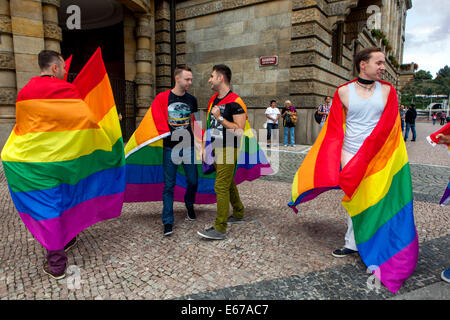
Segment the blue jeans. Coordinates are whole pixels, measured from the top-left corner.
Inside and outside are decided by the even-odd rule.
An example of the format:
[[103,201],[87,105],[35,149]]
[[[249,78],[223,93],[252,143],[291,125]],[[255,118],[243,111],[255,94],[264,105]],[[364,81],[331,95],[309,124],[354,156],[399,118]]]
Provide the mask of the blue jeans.
[[272,130],[273,129],[278,129],[278,124],[271,123],[267,123],[267,138],[268,144],[270,140],[271,142]]
[[[165,148],[163,150],[163,174],[164,178],[163,201],[163,205],[162,220],[163,224],[174,224],[173,206],[174,196],[174,190],[176,183],[176,178],[178,167],[180,165],[174,163],[171,158],[172,148]],[[180,156],[183,156],[183,151],[190,152],[190,163],[182,163],[186,176],[187,189],[184,198],[187,209],[193,208],[198,184],[198,177],[197,166],[194,161],[194,154],[195,156],[194,148],[188,149],[181,149]]]
[[288,136],[290,136],[291,146],[294,146],[295,144],[295,127],[284,127],[284,145],[288,145]]
[[405,122],[405,120],[403,119],[401,119],[401,128],[402,132],[404,132]]
[[404,140],[406,141],[408,138],[409,131],[410,127],[413,135],[413,136],[412,140],[416,140],[416,136],[415,123],[411,124],[412,123],[406,123],[406,127]]

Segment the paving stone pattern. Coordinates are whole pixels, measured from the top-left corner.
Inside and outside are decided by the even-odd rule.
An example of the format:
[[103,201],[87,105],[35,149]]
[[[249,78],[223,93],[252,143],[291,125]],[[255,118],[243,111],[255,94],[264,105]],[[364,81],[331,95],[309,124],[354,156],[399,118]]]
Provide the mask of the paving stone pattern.
[[[342,259],[333,258],[330,252],[343,245],[346,228],[346,213],[340,203],[344,193],[339,190],[332,190],[298,207],[299,211],[297,215],[286,205],[290,198],[292,178],[309,147],[297,146],[279,149],[280,169],[276,175],[251,182],[245,182],[238,186],[245,209],[247,223],[228,226],[227,237],[225,241],[210,241],[201,239],[196,232],[212,225],[216,211],[215,205],[196,206],[197,222],[185,221],[186,211],[183,203],[174,204],[175,223],[173,236],[163,238],[161,217],[162,203],[133,203],[124,205],[122,215],[118,218],[98,223],[80,233],[77,244],[68,252],[68,276],[57,282],[43,273],[42,267],[45,262],[45,250],[27,230],[12,203],[4,174],[0,171],[0,300],[38,299],[118,299],[122,300],[131,299],[384,299],[394,297],[382,284],[378,292],[368,289],[366,267],[357,255]],[[439,206],[438,201],[446,186],[450,172],[446,151],[431,148],[426,142],[417,141],[417,145],[407,141],[413,181],[415,220],[420,243],[420,259],[414,274],[400,290],[401,294],[438,282],[440,273],[449,264],[449,208]],[[429,150],[433,150],[434,157],[422,157]]]

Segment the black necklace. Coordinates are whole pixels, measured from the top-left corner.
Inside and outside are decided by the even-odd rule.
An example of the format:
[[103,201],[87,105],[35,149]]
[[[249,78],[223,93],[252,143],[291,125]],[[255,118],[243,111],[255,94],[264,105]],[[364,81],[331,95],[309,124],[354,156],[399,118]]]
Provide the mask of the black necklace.
[[375,85],[374,85],[367,87],[363,85],[357,81],[356,84],[365,89],[371,91],[374,87],[375,89]]
[[362,84],[367,85],[373,84],[376,81],[372,80],[369,80],[363,79],[359,77],[358,77],[357,81]]

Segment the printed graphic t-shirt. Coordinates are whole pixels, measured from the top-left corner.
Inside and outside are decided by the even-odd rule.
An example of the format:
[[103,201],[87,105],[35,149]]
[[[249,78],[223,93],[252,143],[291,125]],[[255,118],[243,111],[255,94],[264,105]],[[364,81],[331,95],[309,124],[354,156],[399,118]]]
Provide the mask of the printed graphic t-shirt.
[[[188,93],[187,92],[182,96],[175,95],[173,92],[170,92],[168,102],[168,123],[171,135],[163,139],[163,146],[171,148],[175,147],[178,143],[182,142],[184,136],[175,138],[174,135],[175,131],[180,130],[185,130],[189,134],[191,146],[195,145],[194,144],[194,140],[190,123],[190,119],[192,114],[198,111],[198,107],[196,98]],[[172,138],[177,139],[172,141]]]
[[[214,101],[211,110],[215,105],[220,109],[220,113],[223,118],[228,121],[234,122],[233,115],[241,114],[246,113],[242,106],[235,102],[225,104],[221,104],[221,101],[233,91],[229,91],[226,96],[220,99],[217,97]],[[226,130],[221,123],[216,120],[212,114],[210,116],[210,125],[212,141],[216,140],[223,140],[223,146],[226,147],[226,141],[227,137]],[[238,142],[242,138],[239,136],[234,136],[234,147],[237,148],[238,146]]]

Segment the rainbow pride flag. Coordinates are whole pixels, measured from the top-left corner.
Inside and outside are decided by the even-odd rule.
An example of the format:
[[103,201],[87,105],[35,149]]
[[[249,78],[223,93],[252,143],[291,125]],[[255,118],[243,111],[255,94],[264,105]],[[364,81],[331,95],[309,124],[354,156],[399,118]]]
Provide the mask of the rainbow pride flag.
[[[249,123],[248,118],[247,117],[244,129],[244,133],[241,138],[237,164],[235,174],[235,183],[239,184],[244,181],[253,181],[261,176],[270,175],[274,173],[264,153],[258,143],[255,135]],[[207,124],[206,142],[205,144],[206,150],[211,144],[210,127],[210,120],[213,103],[219,93],[215,93],[211,98],[208,104],[206,125]],[[242,107],[247,115],[247,107],[241,98],[236,93],[230,92],[225,98],[221,100],[220,104],[237,103]],[[213,158],[210,153],[209,158]]]
[[450,182],[449,182],[445,191],[440,201],[440,205],[443,206],[448,205],[450,202]]
[[56,78],[46,77],[34,77],[18,94],[16,105],[16,124],[2,151],[1,156],[12,199],[24,223],[36,239],[48,250],[60,250],[74,237],[84,229],[97,222],[119,216],[121,212],[125,187],[125,162],[122,136],[114,99],[109,80],[103,62],[100,49],[98,49],[72,84]]
[[[133,134],[125,147],[126,163],[126,181],[125,202],[139,202],[162,201],[162,197],[164,185],[163,170],[163,138],[170,135],[168,124],[168,114],[167,109],[170,89],[157,95],[139,126]],[[261,163],[265,158],[264,154],[255,146],[256,139],[252,134],[247,120],[246,131],[249,136],[241,149],[240,158],[241,163],[236,170],[235,180],[237,184],[246,180],[250,181],[257,178],[262,174],[269,174],[273,173],[267,161]],[[198,160],[197,168],[198,172],[198,185],[195,204],[210,204],[216,202],[214,187],[215,181],[215,172],[207,174],[203,173],[201,162]],[[183,202],[187,184],[183,166],[179,166],[176,179],[176,185],[174,191],[174,201]],[[200,144],[204,133],[194,120],[194,136]]]
[[[438,144],[439,140],[437,137],[438,134],[449,135],[450,135],[450,123],[447,123],[446,125],[439,130],[433,133],[429,136],[427,137],[427,141],[433,146],[439,145]],[[450,181],[440,201],[440,205],[444,206],[450,203]],[[446,148],[449,154],[450,154],[450,144],[439,144],[440,145]]]
[[[170,136],[170,132],[168,124],[168,113],[167,109],[170,89],[157,95],[149,108],[140,124],[129,140],[125,147],[126,165],[126,181],[125,202],[141,202],[162,201],[162,196],[164,187],[163,164],[163,138]],[[207,204],[215,202],[214,185],[214,181],[215,175],[206,175],[202,173],[201,165],[198,165],[198,185],[196,199],[196,204]],[[187,186],[187,181],[183,166],[179,166],[176,178],[176,185],[174,189],[174,201],[183,202]],[[196,126],[194,129],[195,136],[201,136],[201,131]]]
[[345,115],[339,95],[337,90],[334,96],[330,114],[316,141],[310,150],[295,176],[292,186],[292,198],[288,205],[294,209],[296,205],[303,203],[330,189],[342,189],[345,194],[342,203],[352,219],[357,246],[362,259],[376,277],[391,291],[396,293],[404,282],[414,271],[418,258],[419,248],[413,213],[413,196],[410,169],[405,145],[402,135],[396,90],[388,82],[380,81],[391,86],[387,103],[379,122],[355,156],[340,170],[341,152],[345,129]]

